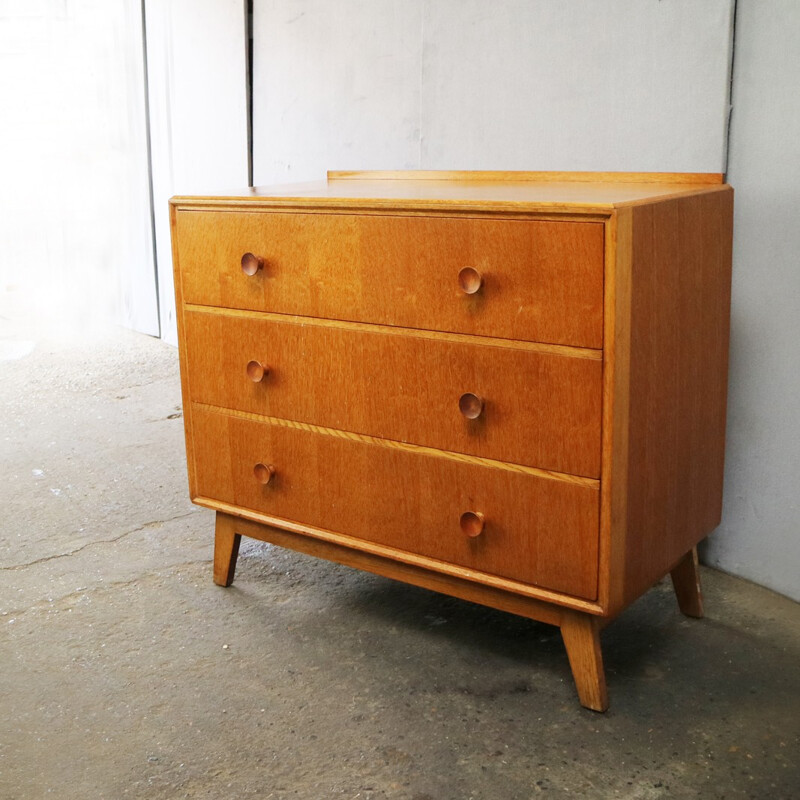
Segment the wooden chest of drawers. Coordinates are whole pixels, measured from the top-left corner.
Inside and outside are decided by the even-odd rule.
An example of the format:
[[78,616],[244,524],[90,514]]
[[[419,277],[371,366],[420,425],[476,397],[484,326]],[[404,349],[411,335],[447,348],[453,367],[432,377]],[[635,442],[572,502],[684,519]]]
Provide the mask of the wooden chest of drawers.
[[726,398],[733,191],[716,175],[513,173],[337,173],[324,182],[246,191],[233,197],[173,197],[171,212],[189,479],[192,500],[217,512],[213,579],[223,586],[232,582],[240,536],[247,535],[557,625],[561,629],[582,704],[600,711],[608,706],[599,640],[601,627],[670,571],[683,613],[702,615],[695,546],[720,520]]

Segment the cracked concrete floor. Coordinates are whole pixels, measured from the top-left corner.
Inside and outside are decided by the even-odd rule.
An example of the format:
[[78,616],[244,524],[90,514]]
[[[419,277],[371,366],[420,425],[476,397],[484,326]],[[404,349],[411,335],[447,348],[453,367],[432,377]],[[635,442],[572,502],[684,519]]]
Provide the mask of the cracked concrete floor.
[[40,798],[343,798],[421,800],[552,798],[800,798],[798,759],[800,707],[800,611],[796,604],[746,582],[704,569],[707,619],[693,622],[678,615],[669,585],[656,587],[603,633],[612,707],[604,716],[578,707],[560,637],[549,627],[257,543],[243,543],[236,583],[227,591],[211,584],[213,515],[188,504],[176,351],[158,340],[116,330],[89,341],[26,338],[0,327],[0,382],[2,466],[0,540],[0,799]]

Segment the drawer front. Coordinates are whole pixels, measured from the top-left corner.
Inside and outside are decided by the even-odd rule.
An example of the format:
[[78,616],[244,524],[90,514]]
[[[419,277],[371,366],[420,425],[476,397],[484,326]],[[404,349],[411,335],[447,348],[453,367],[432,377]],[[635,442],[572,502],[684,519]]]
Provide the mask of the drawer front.
[[[568,356],[509,346],[496,346],[364,326],[342,325],[286,317],[186,309],[184,330],[190,397],[197,402],[551,470],[589,477],[600,476],[602,363],[598,358]],[[483,407],[477,418],[470,419],[461,412],[461,397],[470,394],[482,399]],[[249,362],[258,362],[270,371],[255,383],[248,372]]]
[[[195,495],[376,543],[590,600],[596,598],[599,495],[598,488],[411,451],[399,446],[390,446],[244,419],[195,407],[193,411],[193,434],[196,475]],[[474,538],[463,531],[460,522],[465,511],[483,514],[483,530]],[[255,464],[274,467],[274,473],[266,485],[255,478]]]
[[[184,300],[190,303],[518,339],[595,348],[602,348],[603,254],[603,224],[588,222],[415,217],[318,213],[180,210],[177,214],[177,237]],[[459,281],[459,272],[467,266],[480,273],[482,285],[474,294],[465,293]],[[263,268],[245,276],[240,261],[247,251],[263,259]]]

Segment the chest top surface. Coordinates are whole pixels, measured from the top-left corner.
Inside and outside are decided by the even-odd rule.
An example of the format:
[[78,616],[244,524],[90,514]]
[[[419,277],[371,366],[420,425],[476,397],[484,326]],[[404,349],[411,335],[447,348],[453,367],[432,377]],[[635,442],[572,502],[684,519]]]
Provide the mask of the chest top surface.
[[715,173],[644,173],[486,172],[431,171],[395,172],[367,171],[363,172],[329,172],[327,180],[243,189],[200,197],[178,196],[172,202],[178,205],[215,205],[231,203],[275,206],[352,209],[386,206],[409,210],[446,208],[513,211],[592,213],[607,214],[616,208],[661,201],[669,198],[717,191],[722,187],[723,175]]

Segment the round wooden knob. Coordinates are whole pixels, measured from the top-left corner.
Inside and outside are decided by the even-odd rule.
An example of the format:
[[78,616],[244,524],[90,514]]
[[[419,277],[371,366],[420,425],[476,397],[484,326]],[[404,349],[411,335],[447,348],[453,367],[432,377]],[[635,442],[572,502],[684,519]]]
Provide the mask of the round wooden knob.
[[246,252],[241,259],[241,268],[245,275],[252,276],[256,274],[259,270],[264,268],[264,259],[250,252]]
[[264,485],[269,484],[273,477],[276,471],[274,466],[258,462],[254,467],[253,472],[254,476],[258,482]]
[[269,373],[269,367],[256,360],[250,360],[247,365],[246,370],[248,378],[255,383],[262,381]]
[[465,294],[470,295],[477,293],[481,289],[483,282],[483,278],[480,272],[474,268],[469,266],[461,269],[458,274],[458,280],[460,288]]
[[484,529],[484,516],[481,512],[467,511],[462,514],[460,518],[460,526],[463,533],[472,538],[476,537],[482,533]]
[[472,393],[463,393],[459,399],[459,409],[462,415],[468,419],[473,420],[479,417],[483,411],[484,403],[483,399]]

